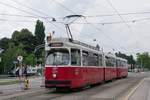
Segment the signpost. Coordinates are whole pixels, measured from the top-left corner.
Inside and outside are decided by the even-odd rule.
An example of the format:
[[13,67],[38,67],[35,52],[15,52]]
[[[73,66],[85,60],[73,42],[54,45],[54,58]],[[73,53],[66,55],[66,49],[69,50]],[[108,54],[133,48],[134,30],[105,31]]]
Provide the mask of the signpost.
[[23,56],[19,55],[17,58],[17,59],[19,62],[19,67],[23,68],[22,67]]
[[21,63],[23,59],[23,56],[19,55],[17,58],[17,60]]

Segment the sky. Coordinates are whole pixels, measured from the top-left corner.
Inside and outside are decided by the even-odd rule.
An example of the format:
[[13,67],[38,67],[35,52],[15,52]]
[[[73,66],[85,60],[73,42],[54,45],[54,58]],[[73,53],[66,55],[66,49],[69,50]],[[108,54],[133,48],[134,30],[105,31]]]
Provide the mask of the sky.
[[[20,30],[23,28],[28,28],[33,34],[35,28],[36,20],[39,19],[44,22],[46,35],[51,32],[55,31],[54,37],[67,37],[67,36],[64,24],[59,22],[68,22],[68,20],[66,21],[64,19],[65,16],[74,14],[81,15],[85,16],[74,21],[70,26],[72,32],[73,38],[89,44],[94,45],[99,44],[105,51],[116,52],[120,51],[127,54],[132,54],[134,55],[139,52],[149,52],[150,50],[150,1],[148,0],[4,0],[0,2],[0,38],[6,37],[11,38],[12,33],[16,30]],[[56,18],[56,22],[51,22],[52,18]],[[134,14],[139,13],[141,14]],[[91,24],[84,24],[89,23]]]

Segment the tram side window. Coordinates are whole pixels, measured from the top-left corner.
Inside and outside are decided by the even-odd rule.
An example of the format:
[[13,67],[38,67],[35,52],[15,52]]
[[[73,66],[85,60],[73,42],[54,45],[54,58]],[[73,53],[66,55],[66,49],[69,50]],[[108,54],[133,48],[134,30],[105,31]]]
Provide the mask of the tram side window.
[[91,52],[84,51],[82,52],[82,56],[83,60],[82,58],[83,66],[99,66],[99,61],[98,54],[95,54]]
[[99,58],[98,54],[94,54],[95,64],[95,66],[99,66]]
[[119,67],[120,67],[120,60],[117,60],[116,62],[116,66]]
[[88,66],[98,66],[98,54],[90,53],[89,52],[88,59]]
[[76,49],[71,49],[71,65],[76,65],[80,66],[81,64],[81,59],[80,50]]
[[102,55],[97,56],[99,57],[99,66],[102,66],[103,62],[102,64],[103,61],[102,60]]
[[88,52],[84,51],[82,53],[82,60],[83,66],[88,66]]
[[116,66],[119,67],[119,60],[116,60]]
[[127,62],[123,61],[123,67],[126,67],[126,63]]
[[107,57],[105,57],[106,61],[106,66],[115,67],[115,59],[110,57],[105,56]]

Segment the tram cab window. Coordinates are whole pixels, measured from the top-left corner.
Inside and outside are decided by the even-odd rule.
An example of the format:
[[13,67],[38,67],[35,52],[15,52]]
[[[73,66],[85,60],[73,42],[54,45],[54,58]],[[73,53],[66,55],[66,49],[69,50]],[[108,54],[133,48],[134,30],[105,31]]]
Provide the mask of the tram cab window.
[[51,49],[48,53],[46,59],[46,65],[68,65],[69,63],[69,50],[68,49],[60,48],[55,49],[57,48],[53,49]]
[[76,49],[71,49],[71,65],[76,65],[80,66],[81,64],[81,55],[80,50]]

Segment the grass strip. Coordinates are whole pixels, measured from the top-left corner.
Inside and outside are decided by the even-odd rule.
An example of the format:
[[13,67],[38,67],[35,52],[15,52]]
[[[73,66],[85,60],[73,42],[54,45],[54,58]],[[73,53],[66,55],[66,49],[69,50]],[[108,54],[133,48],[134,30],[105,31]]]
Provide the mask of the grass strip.
[[8,85],[15,84],[19,83],[19,80],[14,80],[12,81],[0,82],[0,85]]

